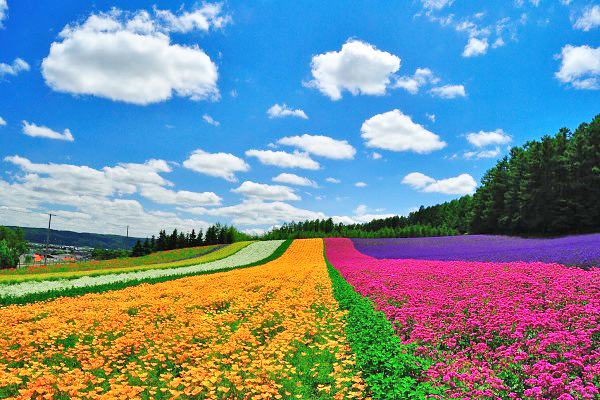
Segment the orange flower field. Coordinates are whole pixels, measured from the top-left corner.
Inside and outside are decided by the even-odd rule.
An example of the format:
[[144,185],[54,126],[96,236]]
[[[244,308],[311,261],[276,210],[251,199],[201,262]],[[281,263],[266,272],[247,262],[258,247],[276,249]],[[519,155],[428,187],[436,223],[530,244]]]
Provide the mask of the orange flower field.
[[0,307],[0,397],[29,398],[39,396],[45,398],[205,398],[209,399],[244,398],[364,398],[364,384],[345,336],[345,315],[334,298],[323,255],[323,241],[319,239],[294,240],[282,257],[261,266],[187,278],[156,284],[145,284],[121,290],[19,306]]

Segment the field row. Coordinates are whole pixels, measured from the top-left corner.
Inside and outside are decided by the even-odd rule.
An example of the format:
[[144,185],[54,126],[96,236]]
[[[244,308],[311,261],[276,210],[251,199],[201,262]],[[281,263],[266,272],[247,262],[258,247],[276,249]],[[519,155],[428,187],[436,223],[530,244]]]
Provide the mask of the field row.
[[[484,262],[373,258],[358,251],[350,239],[303,240],[254,242],[222,249],[197,259],[228,251],[229,256],[192,266],[163,268],[68,279],[0,284],[0,299],[30,304],[0,306],[0,397],[30,398],[37,396],[60,398],[300,398],[358,398],[401,399],[406,398],[591,399],[600,397],[600,272],[538,262]],[[101,292],[74,297],[81,290]],[[60,296],[52,301],[35,301]]]

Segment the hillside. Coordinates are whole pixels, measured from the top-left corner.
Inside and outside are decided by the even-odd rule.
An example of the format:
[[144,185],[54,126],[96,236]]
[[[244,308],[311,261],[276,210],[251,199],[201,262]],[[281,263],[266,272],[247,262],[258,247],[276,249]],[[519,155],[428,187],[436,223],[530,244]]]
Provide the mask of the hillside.
[[[113,249],[124,247],[127,239],[125,236],[104,234],[77,232],[50,229],[50,243],[54,244],[84,247],[94,247]],[[25,233],[25,239],[30,242],[41,243],[46,243],[47,228],[39,228],[21,227]],[[127,247],[131,248],[139,238],[129,237],[127,243]],[[15,228],[13,225],[11,228]]]

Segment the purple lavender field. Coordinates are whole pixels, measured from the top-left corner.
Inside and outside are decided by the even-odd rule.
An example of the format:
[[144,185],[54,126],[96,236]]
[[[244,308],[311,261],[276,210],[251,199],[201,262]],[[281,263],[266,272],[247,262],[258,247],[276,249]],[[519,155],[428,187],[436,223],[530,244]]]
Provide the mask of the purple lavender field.
[[474,235],[416,238],[353,239],[356,249],[365,254],[379,259],[389,258],[440,260],[483,261],[497,262],[508,261],[540,261],[548,263],[556,263],[586,267],[600,266],[600,234],[589,234],[547,239],[533,238],[523,238],[493,235]]

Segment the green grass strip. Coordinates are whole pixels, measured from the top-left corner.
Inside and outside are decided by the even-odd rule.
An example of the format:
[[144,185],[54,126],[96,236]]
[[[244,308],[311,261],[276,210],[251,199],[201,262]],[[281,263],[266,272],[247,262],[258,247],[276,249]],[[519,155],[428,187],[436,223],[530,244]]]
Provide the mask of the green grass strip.
[[211,262],[225,258],[239,251],[253,242],[251,241],[244,241],[231,244],[220,249],[198,257],[171,262],[120,268],[80,271],[73,271],[52,273],[12,276],[8,275],[4,276],[0,276],[0,284],[8,284],[19,283],[29,281],[42,281],[78,278],[84,276],[99,276],[103,275],[142,271],[146,270],[183,267]]
[[376,311],[371,300],[360,295],[354,289],[328,261],[324,250],[324,256],[332,284],[334,296],[343,310],[348,310],[346,329],[346,335],[351,348],[356,355],[356,368],[362,372],[362,377],[368,385],[371,396],[375,399],[423,399],[432,394],[443,394],[440,390],[425,382],[419,382],[420,378],[429,365],[427,361],[414,355],[415,346],[402,343],[382,311]]
[[264,264],[281,256],[291,244],[293,240],[289,239],[284,242],[269,256],[257,262],[234,267],[203,271],[186,274],[156,278],[133,280],[125,282],[118,282],[104,285],[100,285],[62,290],[57,290],[40,293],[31,294],[17,298],[9,297],[0,297],[0,306],[28,304],[43,301],[55,299],[61,297],[74,297],[91,293],[99,293],[121,289],[146,283],[151,284],[160,283],[164,282],[192,276],[205,275],[229,271],[242,268],[246,268]]

